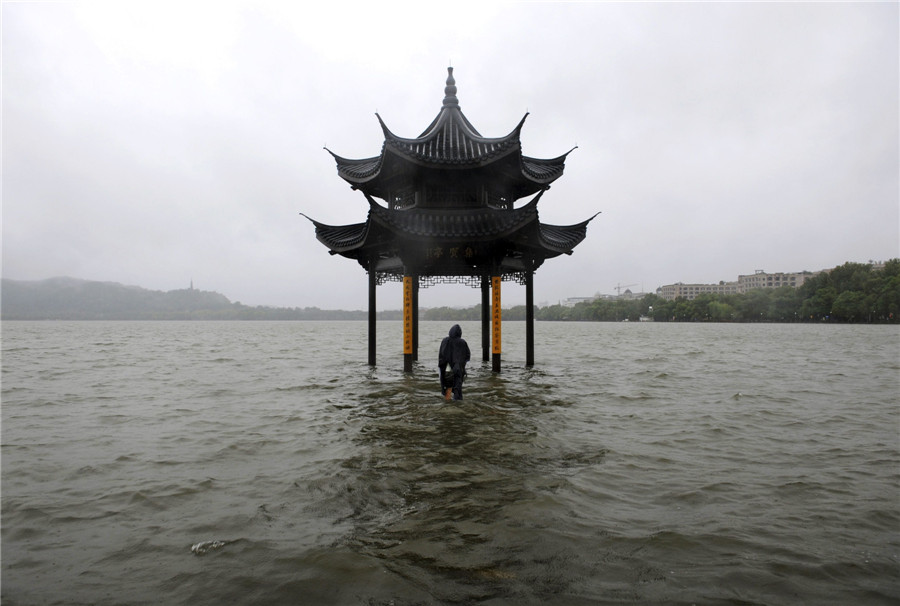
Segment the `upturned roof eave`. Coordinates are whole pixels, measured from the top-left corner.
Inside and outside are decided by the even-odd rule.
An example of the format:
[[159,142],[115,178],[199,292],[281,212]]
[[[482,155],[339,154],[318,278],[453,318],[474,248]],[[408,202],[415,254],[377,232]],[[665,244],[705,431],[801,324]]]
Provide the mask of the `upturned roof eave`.
[[[386,140],[379,156],[359,159],[344,158],[331,152],[337,164],[338,175],[347,182],[355,185],[367,183],[379,179],[389,155],[401,162],[407,162],[417,167],[431,168],[437,170],[466,170],[491,166],[514,156],[523,180],[540,185],[550,184],[562,176],[565,168],[565,160],[570,152],[552,159],[535,158],[521,154],[521,144],[512,145],[501,151],[496,152],[492,155],[464,160],[447,161],[411,153],[401,147],[394,145],[392,141]],[[368,165],[372,166],[372,170],[363,170]]]
[[327,247],[332,254],[345,254],[361,248],[366,242],[369,234],[369,222],[368,217],[365,222],[345,225],[330,225],[315,220],[305,214],[299,213],[315,225],[316,239]]
[[488,137],[482,136],[466,117],[458,106],[443,106],[432,122],[418,137],[412,138],[402,137],[392,132],[378,113],[376,114],[386,140],[392,140],[400,143],[413,145],[426,143],[441,134],[445,125],[454,120],[461,125],[460,131],[470,140],[485,144],[501,144],[511,140],[518,140],[524,123],[529,113],[526,113],[517,125],[507,135],[500,137]]
[[444,107],[432,127],[422,136],[415,138],[408,138],[397,136],[382,122],[385,139],[382,154],[389,148],[397,155],[419,165],[441,167],[466,168],[486,165],[511,154],[521,155],[521,144],[517,129],[505,137],[493,138],[483,137],[478,134],[458,109]]
[[523,160],[543,164],[557,164],[564,165],[567,158],[578,146],[576,145],[563,154],[554,158],[544,159],[522,155]]
[[543,223],[538,223],[538,241],[543,249],[550,251],[555,251],[556,255],[563,254],[571,255],[576,247],[586,238],[587,227],[593,219],[601,213],[598,212],[586,220],[576,224],[563,226]]
[[339,176],[352,185],[362,184],[377,178],[380,173],[384,158],[384,146],[378,156],[356,159],[346,158],[337,154],[326,147],[324,149],[332,156],[336,163],[337,171]]
[[339,226],[326,224],[316,221],[300,213],[315,225],[317,239],[328,248],[330,253],[357,260],[371,256],[373,252],[386,250],[388,246],[395,247],[399,240],[439,243],[456,243],[461,240],[474,243],[504,240],[514,244],[518,249],[537,259],[550,259],[564,254],[571,255],[576,247],[585,239],[587,226],[599,213],[580,223],[564,226],[542,223],[538,219],[536,205],[538,195],[528,206],[520,220],[511,222],[506,228],[488,233],[426,233],[421,230],[398,229],[396,224],[385,220],[384,213],[379,213],[374,207],[381,208],[385,213],[396,212],[407,213],[411,211],[390,211],[373,203],[374,212],[370,212],[366,222]]

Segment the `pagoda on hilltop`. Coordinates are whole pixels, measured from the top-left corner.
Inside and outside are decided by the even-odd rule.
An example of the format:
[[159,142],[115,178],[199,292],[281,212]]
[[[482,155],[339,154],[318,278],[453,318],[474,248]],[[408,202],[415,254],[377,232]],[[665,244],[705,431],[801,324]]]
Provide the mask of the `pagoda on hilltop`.
[[[493,372],[501,371],[501,282],[510,280],[526,287],[526,366],[534,364],[534,333],[533,274],[547,259],[571,252],[586,236],[587,227],[593,217],[575,225],[559,226],[539,222],[538,203],[553,182],[563,174],[565,159],[571,151],[550,160],[523,156],[520,135],[527,113],[507,136],[495,138],[481,136],[460,109],[452,67],[448,68],[443,104],[435,120],[416,138],[395,136],[376,112],[385,139],[379,156],[349,160],[328,150],[336,161],[338,175],[363,194],[370,208],[365,222],[346,225],[327,225],[311,219],[318,239],[333,254],[355,260],[368,272],[369,365],[375,365],[376,287],[388,281],[403,282],[404,370],[410,372],[418,349],[418,289],[440,283],[460,283],[481,289],[483,360],[491,359]],[[528,200],[517,206],[517,201],[530,196]]]

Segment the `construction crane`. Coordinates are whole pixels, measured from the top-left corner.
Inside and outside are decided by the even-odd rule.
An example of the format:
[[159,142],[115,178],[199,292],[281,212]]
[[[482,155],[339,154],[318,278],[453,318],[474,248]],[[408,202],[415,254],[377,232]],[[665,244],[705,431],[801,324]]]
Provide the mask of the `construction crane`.
[[617,292],[617,296],[621,296],[621,293],[622,289],[627,288],[631,286],[636,286],[636,284],[627,284],[625,285],[619,284],[614,288]]

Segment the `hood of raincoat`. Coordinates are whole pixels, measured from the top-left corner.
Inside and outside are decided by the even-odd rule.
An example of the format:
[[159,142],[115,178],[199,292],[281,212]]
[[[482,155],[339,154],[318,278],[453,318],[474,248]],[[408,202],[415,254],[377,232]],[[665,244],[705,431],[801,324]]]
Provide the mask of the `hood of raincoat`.
[[457,324],[452,326],[449,332],[449,337],[454,338],[460,338],[462,335],[461,327]]

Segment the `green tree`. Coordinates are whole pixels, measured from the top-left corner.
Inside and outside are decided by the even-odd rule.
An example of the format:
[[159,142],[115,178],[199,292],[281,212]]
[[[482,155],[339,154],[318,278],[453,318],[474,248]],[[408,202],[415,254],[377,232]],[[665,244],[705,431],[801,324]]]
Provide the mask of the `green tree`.
[[833,286],[829,285],[814,290],[812,295],[803,301],[800,307],[800,313],[803,319],[820,320],[830,318],[832,306],[837,294]]
[[900,321],[900,275],[888,275],[883,277],[874,295],[873,308],[876,314],[875,319],[881,321],[896,322]]
[[766,321],[768,318],[768,313],[770,305],[770,289],[759,288],[748,292],[739,300],[737,306],[740,319],[747,322]]
[[836,297],[832,305],[832,316],[835,320],[848,322],[859,321],[863,321],[870,317],[869,313],[871,306],[869,303],[869,299],[863,292],[856,290],[846,290]]
[[848,262],[831,270],[829,273],[829,277],[831,284],[835,289],[838,295],[846,291],[865,291],[867,285],[872,272],[872,265]]
[[799,293],[797,289],[790,286],[783,286],[772,291],[767,315],[770,320],[780,322],[787,322],[796,321],[798,318],[800,307]]
[[709,317],[712,321],[721,322],[729,322],[734,321],[736,313],[735,307],[727,303],[719,301],[710,301],[708,308]]
[[677,321],[696,321],[697,317],[696,310],[692,300],[680,297],[676,299],[675,308],[673,312],[673,318]]
[[675,310],[677,303],[673,300],[667,300],[659,298],[652,306],[652,310],[648,309],[647,313],[654,321],[661,322],[666,322],[674,319]]

